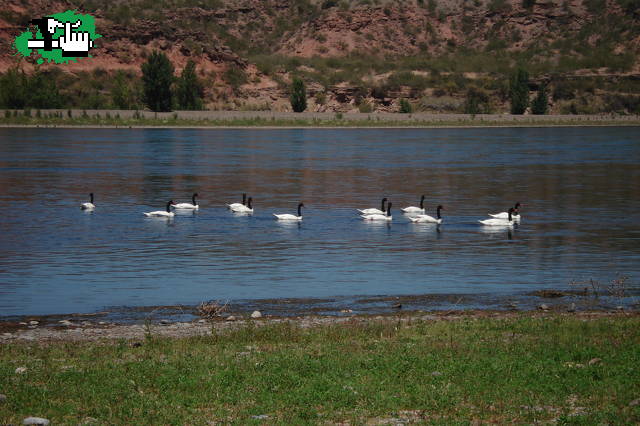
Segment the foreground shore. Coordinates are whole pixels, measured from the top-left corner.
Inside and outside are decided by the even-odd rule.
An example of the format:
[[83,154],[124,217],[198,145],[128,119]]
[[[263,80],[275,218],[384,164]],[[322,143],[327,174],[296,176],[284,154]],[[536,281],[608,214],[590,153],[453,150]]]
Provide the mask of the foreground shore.
[[254,127],[269,128],[374,128],[380,127],[391,128],[492,127],[539,127],[570,126],[640,126],[640,116],[636,115],[623,116],[610,114],[592,115],[555,115],[465,114],[440,114],[418,113],[409,114],[391,113],[330,113],[308,112],[301,113],[258,111],[180,111],[161,113],[146,111],[116,110],[0,110],[0,127],[61,127],[150,128],[159,127],[212,128],[250,128]]
[[640,422],[640,375],[637,370],[640,316],[636,313],[580,312],[576,313],[467,311],[443,314],[421,313],[344,317],[261,318],[232,321],[195,321],[188,323],[87,326],[74,324],[5,333],[0,346],[0,392],[6,397],[0,403],[1,423],[19,424],[28,416],[46,417],[54,424],[226,424],[230,423],[359,424],[387,424],[410,423],[447,424],[477,422],[504,423],[623,424]]

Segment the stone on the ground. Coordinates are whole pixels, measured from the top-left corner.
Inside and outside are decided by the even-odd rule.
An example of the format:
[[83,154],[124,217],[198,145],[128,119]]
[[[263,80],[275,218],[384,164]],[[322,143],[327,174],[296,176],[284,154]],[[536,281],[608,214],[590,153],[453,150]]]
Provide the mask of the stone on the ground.
[[545,304],[542,304],[537,308],[544,311],[549,310],[549,306]]
[[165,325],[171,324],[170,323],[170,321],[165,319],[164,319],[160,321],[160,324]]
[[33,321],[29,321],[29,325],[38,325],[39,323],[39,321],[31,320]]
[[625,310],[624,309],[624,307],[622,306],[618,306],[617,305],[616,310],[621,311]]
[[640,398],[633,400],[629,403],[629,407],[630,405],[631,407],[640,405]]
[[570,307],[566,310],[571,313],[576,312],[576,307],[575,303],[571,303]]
[[23,420],[23,425],[45,425],[45,426],[50,424],[50,422],[48,419],[36,417],[28,417]]
[[232,315],[229,316],[225,319],[228,321],[235,321],[236,319],[236,317]]
[[257,311],[255,311],[251,314],[251,318],[255,319],[259,318],[263,317],[262,316],[261,312],[256,310]]
[[434,371],[430,374],[435,377],[440,376],[441,376],[444,374],[438,371]]
[[5,402],[7,400],[7,396],[3,394],[0,394],[0,403]]
[[592,358],[588,363],[589,366],[598,364],[602,362],[602,359],[600,358]]
[[70,326],[74,324],[71,321],[67,320],[62,320],[58,322],[61,323],[59,324],[66,326]]
[[22,374],[26,372],[27,370],[27,368],[25,367],[19,367],[15,369],[15,373],[18,374]]
[[252,419],[260,419],[258,420],[264,419],[268,419],[269,417],[268,415],[264,414],[260,415],[254,415],[253,414]]
[[201,319],[197,321],[198,323],[202,324],[206,323],[206,320],[205,319]]

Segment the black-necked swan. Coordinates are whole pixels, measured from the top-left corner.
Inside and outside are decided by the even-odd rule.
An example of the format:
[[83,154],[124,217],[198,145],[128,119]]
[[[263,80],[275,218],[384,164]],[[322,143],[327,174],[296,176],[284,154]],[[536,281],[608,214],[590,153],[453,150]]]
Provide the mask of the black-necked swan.
[[230,209],[234,212],[239,213],[253,213],[252,201],[252,197],[247,198],[247,205],[241,205],[237,207],[233,207]]
[[196,197],[199,197],[198,193],[194,193],[192,196],[192,203],[181,203],[175,204],[172,206],[176,209],[183,209],[198,210],[200,205],[196,204]]
[[297,211],[297,216],[292,214],[273,214],[277,219],[278,220],[297,221],[301,221],[302,219],[301,208],[305,206],[304,205],[303,203],[299,203]]
[[434,223],[438,224],[442,223],[441,210],[443,209],[443,205],[438,205],[436,211],[436,218],[433,217],[425,214],[414,217],[409,217],[410,220],[415,223]]
[[493,218],[491,219],[479,220],[480,223],[484,225],[491,226],[512,226],[513,224],[513,219],[512,214],[514,210],[514,208],[510,208],[507,213],[507,218],[505,219]]
[[385,203],[387,202],[387,198],[386,197],[382,199],[381,204],[381,209],[371,208],[361,210],[357,210],[363,215],[380,214],[384,215],[385,213]]
[[[515,220],[520,220],[519,208],[521,204],[518,202],[514,205],[512,217]],[[508,219],[508,212],[499,212],[501,213],[493,214],[489,214],[491,217],[499,219]]]
[[90,193],[90,202],[86,202],[81,204],[81,209],[86,210],[91,210],[95,209],[94,200],[94,194],[92,193]]
[[391,212],[390,214],[392,204],[390,201],[387,206],[387,210],[385,214],[365,214],[360,216],[365,220],[378,221],[391,221],[392,219]]
[[247,194],[243,192],[242,197],[242,203],[237,203],[227,204],[227,207],[232,210],[235,208],[241,208],[241,207],[246,205],[246,198]]
[[144,215],[148,217],[162,217],[171,218],[175,216],[175,212],[171,212],[170,208],[173,204],[172,200],[166,204],[166,210],[164,211],[159,211],[145,212]]
[[419,207],[411,206],[405,208],[401,208],[401,210],[405,213],[420,213],[424,214],[425,212],[424,205],[425,195],[422,195],[420,200]]

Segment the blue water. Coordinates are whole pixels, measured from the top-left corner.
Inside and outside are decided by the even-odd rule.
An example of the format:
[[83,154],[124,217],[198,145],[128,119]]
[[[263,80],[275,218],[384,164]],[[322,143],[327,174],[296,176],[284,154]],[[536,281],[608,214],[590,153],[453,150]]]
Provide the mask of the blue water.
[[[225,300],[454,293],[508,295],[544,288],[567,288],[572,280],[613,280],[617,274],[629,275],[635,284],[640,276],[640,129],[625,128],[406,129],[336,130],[40,129],[0,129],[0,315],[42,314],[99,311],[106,307],[193,304],[212,299]],[[523,204],[521,225],[513,230],[484,228],[476,222],[490,212],[504,211],[518,200]],[[397,208],[416,204],[423,193],[432,216],[438,203],[444,205],[442,226],[409,223]],[[163,209],[166,201],[187,202],[193,192],[199,192],[201,209],[195,214],[181,214],[171,221],[143,217],[142,212]],[[383,195],[394,203],[392,224],[363,223],[354,209],[378,206]],[[254,198],[255,213],[251,216],[233,215],[224,204],[239,201],[244,191]],[[293,213],[300,200],[306,205],[302,224],[277,223],[271,213]],[[97,209],[91,214],[79,209],[93,191]]]

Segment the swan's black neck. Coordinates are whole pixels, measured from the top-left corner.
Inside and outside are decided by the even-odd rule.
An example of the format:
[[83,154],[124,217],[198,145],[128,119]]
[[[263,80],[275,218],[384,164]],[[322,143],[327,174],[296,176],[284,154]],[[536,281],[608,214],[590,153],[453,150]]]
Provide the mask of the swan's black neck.
[[301,202],[298,206],[298,217],[301,217],[302,216],[301,211],[301,207],[302,209],[303,205]]
[[90,193],[90,201],[93,205],[94,201],[94,194],[92,193]]
[[391,212],[390,214],[392,204],[390,201],[387,205],[387,216],[391,216]]
[[512,220],[512,212],[511,208],[508,212],[508,221],[511,222]]
[[441,219],[441,212],[442,206],[438,206],[437,209],[437,219]]
[[425,196],[423,195],[421,196],[420,205],[419,204],[420,208],[420,209],[424,209],[424,202]]
[[242,196],[242,204],[245,205],[246,205],[246,193],[243,193]]
[[252,207],[252,197],[249,197],[247,201],[249,202],[247,202],[247,206],[250,210]]
[[195,207],[196,203],[196,200],[197,194],[193,194],[192,199],[192,203]]
[[169,214],[170,211],[170,207],[173,202],[171,201],[169,201],[166,206],[166,210]]

